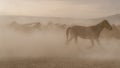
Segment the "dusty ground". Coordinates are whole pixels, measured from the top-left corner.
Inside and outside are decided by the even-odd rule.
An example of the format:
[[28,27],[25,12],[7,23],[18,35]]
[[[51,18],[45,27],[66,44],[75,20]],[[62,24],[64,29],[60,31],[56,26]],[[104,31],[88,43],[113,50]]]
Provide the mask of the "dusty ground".
[[[119,59],[120,55],[119,53],[120,51],[120,40],[112,39],[101,39],[101,45],[104,49],[101,48],[96,44],[93,48],[89,49],[87,48],[92,45],[91,44],[89,40],[81,39],[79,37],[79,43],[76,45],[73,40],[70,44],[71,45],[65,45],[66,38],[65,33],[65,31],[57,31],[59,30],[53,31],[42,31],[30,33],[19,32],[19,31],[16,32],[10,29],[6,28],[2,28],[1,30],[0,28],[0,68],[120,68],[120,63]],[[18,58],[15,58],[16,57]]]
[[105,61],[101,60],[97,61],[98,60],[90,60],[86,59],[88,60],[82,59],[81,59],[73,58],[75,59],[71,58],[57,58],[53,57],[55,58],[43,58],[29,59],[18,59],[14,60],[16,59],[12,60],[0,61],[0,68],[120,68],[120,61],[112,60],[103,60]]

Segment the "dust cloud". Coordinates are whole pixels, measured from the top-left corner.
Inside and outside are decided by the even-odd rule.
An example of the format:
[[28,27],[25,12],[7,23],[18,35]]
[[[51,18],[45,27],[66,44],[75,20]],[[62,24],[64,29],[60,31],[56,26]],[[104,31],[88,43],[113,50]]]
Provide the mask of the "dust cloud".
[[37,31],[29,33],[19,32],[20,31],[15,31],[12,29],[11,29],[4,25],[4,26],[1,24],[2,25],[0,29],[0,57],[1,59],[6,58],[14,58],[18,57],[19,58],[42,57],[73,57],[77,58],[92,59],[120,59],[119,56],[120,58],[120,40],[114,39],[102,39],[101,37],[100,43],[101,41],[101,46],[97,45],[97,42],[96,44],[93,48],[89,48],[90,45],[91,47],[91,42],[89,40],[85,39],[83,39],[79,38],[79,42],[78,44],[74,44],[74,41],[70,42],[72,43],[68,45],[65,45],[66,39],[65,31],[54,30],[42,31]]

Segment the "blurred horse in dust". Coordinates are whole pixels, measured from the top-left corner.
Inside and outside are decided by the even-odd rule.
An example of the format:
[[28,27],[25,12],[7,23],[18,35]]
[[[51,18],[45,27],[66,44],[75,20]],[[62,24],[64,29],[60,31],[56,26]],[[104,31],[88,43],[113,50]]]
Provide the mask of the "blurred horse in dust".
[[33,23],[24,24],[20,24],[15,21],[11,23],[10,26],[11,27],[15,29],[17,31],[30,32],[31,32],[37,29],[40,30],[40,28],[41,24],[39,22]]
[[[78,37],[85,39],[90,39],[90,40],[92,44],[91,48],[93,45],[94,47],[94,40],[96,40],[100,46],[99,39],[99,37],[102,30],[105,28],[109,30],[112,30],[112,27],[107,20],[103,20],[103,21],[96,25],[92,26],[77,26],[79,25],[68,27],[66,31],[67,41],[66,43],[68,44],[72,39],[75,39],[76,44],[78,40]],[[71,37],[69,39],[68,37],[70,33]]]

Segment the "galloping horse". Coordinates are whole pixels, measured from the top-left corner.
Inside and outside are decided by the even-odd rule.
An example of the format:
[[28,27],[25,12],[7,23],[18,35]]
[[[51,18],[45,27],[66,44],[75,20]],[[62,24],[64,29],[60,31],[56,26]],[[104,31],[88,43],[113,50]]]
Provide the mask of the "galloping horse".
[[[75,39],[76,44],[79,36],[80,37],[84,39],[90,39],[93,47],[94,43],[94,39],[95,40],[99,43],[97,44],[101,44],[99,42],[99,38],[101,31],[105,28],[109,29],[107,30],[112,30],[112,27],[107,20],[103,20],[103,21],[96,25],[90,26],[79,26],[75,25],[77,26],[68,27],[66,31],[67,40],[67,44],[73,39]],[[71,35],[70,39],[68,39],[69,33]]]

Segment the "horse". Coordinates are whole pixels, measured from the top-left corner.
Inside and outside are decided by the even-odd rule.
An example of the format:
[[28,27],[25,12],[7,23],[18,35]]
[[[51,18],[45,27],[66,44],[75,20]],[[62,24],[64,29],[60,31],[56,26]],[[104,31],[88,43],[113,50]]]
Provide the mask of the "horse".
[[59,24],[59,28],[63,30],[66,29],[67,25],[65,24],[61,24],[60,26]]
[[56,29],[63,30],[65,30],[67,26],[68,25],[64,24],[56,23],[55,25]]
[[[109,29],[107,30],[112,30],[112,27],[107,20],[103,20],[103,21],[96,25],[90,26],[83,26],[75,25],[67,28],[66,33],[67,42],[65,43],[69,44],[69,42],[73,39],[74,39],[76,44],[78,40],[78,37],[85,39],[87,39],[91,40],[92,46],[90,47],[94,46],[94,41],[95,39],[100,46],[99,40],[100,34],[104,28]],[[69,39],[68,37],[70,33],[71,37]]]
[[10,26],[10,27],[14,27],[16,31],[17,30],[23,31],[26,32],[30,32],[36,29],[38,29],[39,31],[41,24],[39,22],[35,23],[22,24],[20,24],[15,21],[11,23]]
[[53,21],[52,23],[51,21],[47,23],[45,27],[46,30],[51,30],[52,29],[54,25],[53,26]]
[[41,28],[41,23],[37,22],[39,23],[37,23],[32,27],[38,30],[42,29]]
[[41,30],[41,28],[42,24],[39,22],[35,22],[26,24],[24,24],[30,26],[34,29],[37,30]]

